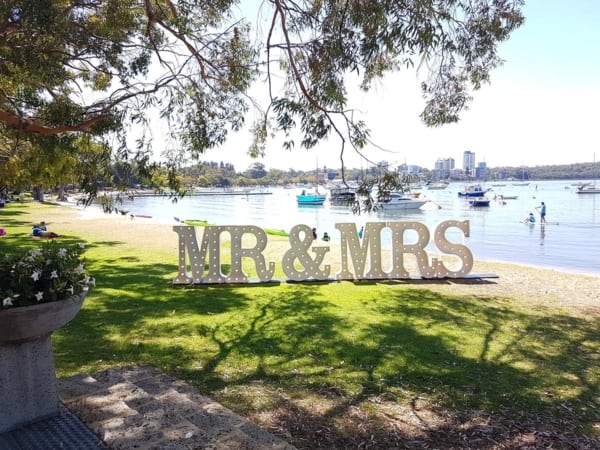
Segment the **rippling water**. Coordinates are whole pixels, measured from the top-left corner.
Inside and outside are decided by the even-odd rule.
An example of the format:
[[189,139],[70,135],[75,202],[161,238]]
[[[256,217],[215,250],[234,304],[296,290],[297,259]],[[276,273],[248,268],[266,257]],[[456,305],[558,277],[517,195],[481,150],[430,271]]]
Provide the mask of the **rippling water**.
[[[347,207],[319,206],[297,206],[295,196],[301,190],[276,188],[269,189],[270,195],[212,196],[200,196],[184,198],[176,203],[161,197],[137,198],[123,206],[135,214],[151,215],[154,219],[169,223],[176,223],[173,218],[205,220],[218,225],[255,225],[268,228],[289,230],[295,224],[305,224],[317,228],[320,236],[326,230],[335,242],[339,237],[334,225],[340,222],[356,222],[357,229],[367,221],[404,220],[424,222],[432,233],[438,222],[451,219],[470,221],[471,236],[463,239],[476,259],[511,262],[580,273],[600,275],[600,194],[578,195],[572,181],[539,181],[526,186],[516,186],[509,183],[502,187],[483,184],[494,189],[486,195],[491,199],[498,194],[519,196],[516,200],[494,201],[486,208],[472,208],[466,199],[458,197],[457,193],[464,187],[464,183],[454,183],[444,190],[422,190],[422,195],[431,200],[422,210],[354,215]],[[534,208],[543,200],[547,206],[547,226],[523,224],[522,220],[532,210],[540,220]],[[384,245],[391,241],[384,236]]]

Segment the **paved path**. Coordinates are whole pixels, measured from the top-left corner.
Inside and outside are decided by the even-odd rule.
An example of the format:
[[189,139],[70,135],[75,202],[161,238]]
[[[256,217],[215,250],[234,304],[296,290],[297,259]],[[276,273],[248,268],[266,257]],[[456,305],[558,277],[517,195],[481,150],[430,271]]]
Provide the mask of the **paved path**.
[[111,449],[159,449],[182,450],[187,449],[236,450],[294,450],[292,446],[208,398],[199,394],[196,389],[184,382],[172,379],[156,369],[146,366],[110,370],[90,375],[79,375],[66,379],[59,380],[59,390],[63,404],[103,441]]

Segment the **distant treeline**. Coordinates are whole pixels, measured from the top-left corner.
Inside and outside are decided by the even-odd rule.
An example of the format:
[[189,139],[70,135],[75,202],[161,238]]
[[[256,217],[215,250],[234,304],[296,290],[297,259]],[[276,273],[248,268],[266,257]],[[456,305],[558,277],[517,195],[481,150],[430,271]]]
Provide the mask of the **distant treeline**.
[[[200,164],[185,168],[180,173],[181,180],[185,185],[206,186],[241,186],[264,185],[283,185],[293,183],[314,183],[316,179],[315,171],[304,171],[292,169],[287,170],[275,169],[266,169],[263,163],[254,163],[243,171],[239,173],[233,164],[209,161]],[[600,163],[589,162],[564,165],[550,165],[529,167],[523,166],[489,167],[486,179],[491,180],[515,179],[534,180],[570,179],[583,180],[600,179]],[[379,167],[371,167],[364,169],[345,169],[346,181],[358,181],[370,176],[375,176],[383,170]],[[326,167],[319,168],[321,182],[325,179],[332,180],[341,177],[341,169],[333,169]],[[421,167],[418,177],[421,181],[427,181],[434,178],[433,171]]]
[[489,179],[505,179],[511,177],[517,179],[523,178],[527,180],[547,180],[574,179],[578,180],[595,179],[600,178],[600,163],[576,163],[565,165],[549,165],[529,167],[498,167],[489,169]]
[[[266,169],[263,163],[254,163],[243,171],[237,171],[233,164],[220,162],[207,161],[181,170],[179,175],[183,184],[190,186],[245,186],[268,185],[282,185],[300,183],[314,183],[316,179],[315,171],[304,171],[292,169],[287,170],[275,169]],[[541,180],[564,179],[587,180],[600,178],[600,165],[589,162],[564,165],[552,165],[528,167],[522,166],[493,167],[488,169],[486,180],[504,180],[508,178],[530,180]],[[375,176],[383,170],[379,167],[371,167],[364,169],[345,169],[346,181],[358,181],[370,176]],[[341,169],[334,169],[323,167],[319,169],[320,175],[320,181],[337,179],[341,176]],[[421,168],[418,177],[421,181],[428,181],[434,178],[432,170]]]

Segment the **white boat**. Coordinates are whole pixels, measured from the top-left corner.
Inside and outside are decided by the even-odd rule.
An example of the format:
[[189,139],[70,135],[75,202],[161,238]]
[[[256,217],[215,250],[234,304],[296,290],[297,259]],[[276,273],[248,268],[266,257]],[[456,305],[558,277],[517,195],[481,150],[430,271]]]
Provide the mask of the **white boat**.
[[449,183],[444,181],[438,181],[440,182],[435,182],[428,185],[427,188],[429,190],[441,190],[446,189],[449,185]]
[[394,192],[382,200],[376,203],[376,207],[385,210],[398,210],[419,209],[429,201],[412,197],[402,193]]
[[524,166],[522,166],[522,170],[521,181],[512,183],[513,186],[527,186],[531,183],[525,181],[525,171]]
[[[600,187],[595,186],[597,185],[596,184],[595,180],[592,184],[592,182],[588,183],[583,183],[578,187],[576,192],[579,194],[600,194]],[[594,157],[593,168],[596,164],[596,156],[594,152]]]
[[595,183],[585,183],[587,184],[583,184],[577,188],[576,193],[581,194],[600,194],[600,187],[596,186]]
[[351,206],[354,202],[356,198],[356,193],[354,189],[349,187],[341,186],[337,186],[331,188],[329,192],[329,200],[331,205],[338,206]]

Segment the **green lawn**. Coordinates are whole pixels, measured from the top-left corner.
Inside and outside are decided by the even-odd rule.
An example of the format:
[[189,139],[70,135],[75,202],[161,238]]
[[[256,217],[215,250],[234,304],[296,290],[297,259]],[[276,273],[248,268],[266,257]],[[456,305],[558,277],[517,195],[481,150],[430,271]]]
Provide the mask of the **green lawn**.
[[[349,408],[357,408],[368,417],[379,417],[376,427],[390,426],[382,421],[380,403],[402,407],[413,404],[415,399],[425,401],[432,412],[464,416],[540,418],[573,431],[598,434],[600,417],[599,385],[600,317],[571,315],[559,308],[528,309],[517,299],[441,293],[422,284],[358,282],[250,285],[238,287],[172,287],[171,280],[176,274],[176,254],[168,249],[139,247],[113,236],[107,233],[69,235],[63,239],[88,241],[89,270],[96,278],[97,286],[89,293],[83,308],[74,321],[53,336],[57,369],[60,377],[126,365],[149,364],[196,385],[202,393],[243,414],[257,418],[263,413],[275,414],[285,407],[299,409],[344,436]],[[12,212],[0,210],[0,224],[14,229],[12,238],[0,241],[2,251],[39,245],[35,240],[27,239],[31,214],[46,205],[12,205]]]

